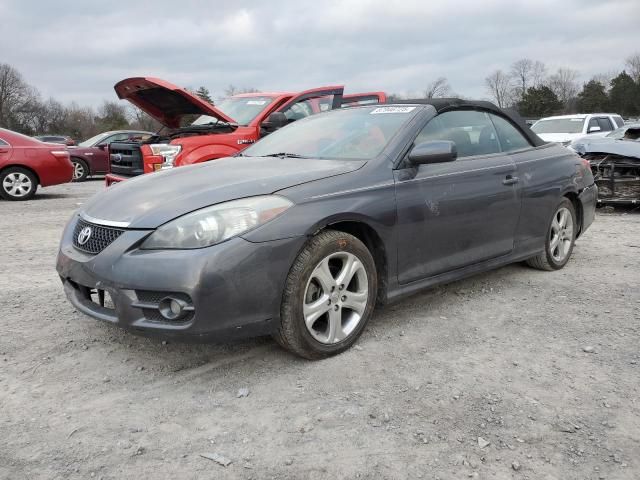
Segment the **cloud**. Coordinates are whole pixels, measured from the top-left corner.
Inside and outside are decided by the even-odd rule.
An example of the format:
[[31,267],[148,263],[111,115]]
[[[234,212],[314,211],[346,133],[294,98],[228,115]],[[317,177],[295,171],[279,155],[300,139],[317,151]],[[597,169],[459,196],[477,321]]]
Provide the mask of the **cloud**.
[[508,0],[429,2],[414,0],[332,0],[312,2],[248,0],[238,3],[197,0],[140,2],[120,1],[101,3],[72,0],[45,2],[6,0],[0,4],[4,46],[0,61],[12,64],[46,96],[93,105],[115,97],[112,86],[118,81],[129,76],[156,76],[184,86],[206,86],[218,97],[228,84],[272,90],[301,89],[343,82],[349,91],[384,90],[388,92],[419,93],[434,78],[446,75],[455,91],[468,97],[485,97],[484,78],[496,68],[508,69],[513,61],[525,57],[545,62],[551,71],[561,66],[578,69],[584,82],[597,73],[623,69],[624,58],[640,48],[636,43],[640,3],[635,0],[592,1],[588,0],[539,0],[535,2]]

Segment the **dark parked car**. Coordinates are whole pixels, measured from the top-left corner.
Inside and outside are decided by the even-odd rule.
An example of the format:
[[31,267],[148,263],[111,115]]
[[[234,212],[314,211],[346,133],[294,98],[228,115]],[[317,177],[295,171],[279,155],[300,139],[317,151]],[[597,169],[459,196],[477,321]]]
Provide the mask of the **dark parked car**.
[[561,145],[544,144],[523,122],[487,102],[433,100],[422,103],[354,107],[311,116],[272,133],[235,157],[156,173],[118,184],[95,196],[72,218],[64,231],[56,266],[70,301],[80,312],[134,331],[205,340],[271,333],[282,346],[306,358],[321,358],[345,350],[357,340],[377,303],[389,302],[431,286],[521,260],[543,270],[559,270],[569,261],[575,240],[593,222],[597,192],[588,163]]
[[139,141],[149,138],[154,133],[143,131],[111,131],[102,133],[82,142],[76,147],[69,149],[74,167],[74,181],[83,181],[89,176],[108,173],[109,164],[109,157],[108,146],[113,142]]
[[76,144],[74,139],[68,136],[58,135],[42,135],[34,137],[36,139],[46,143],[56,143],[63,144],[67,146],[73,146]]
[[28,200],[34,196],[39,185],[44,187],[64,183],[71,181],[73,169],[66,146],[47,144],[33,138],[8,130],[0,128],[0,197],[9,200]]

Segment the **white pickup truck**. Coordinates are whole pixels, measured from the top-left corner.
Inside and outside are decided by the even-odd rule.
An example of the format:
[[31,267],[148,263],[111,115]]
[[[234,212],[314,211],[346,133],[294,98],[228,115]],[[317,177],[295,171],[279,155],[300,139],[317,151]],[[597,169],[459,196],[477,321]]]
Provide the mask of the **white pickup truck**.
[[624,121],[620,115],[607,113],[596,113],[592,114],[579,114],[556,116],[543,118],[537,121],[531,128],[539,137],[548,142],[552,142],[561,143],[566,146],[572,141],[586,135],[599,135],[603,136],[615,129],[624,125]]

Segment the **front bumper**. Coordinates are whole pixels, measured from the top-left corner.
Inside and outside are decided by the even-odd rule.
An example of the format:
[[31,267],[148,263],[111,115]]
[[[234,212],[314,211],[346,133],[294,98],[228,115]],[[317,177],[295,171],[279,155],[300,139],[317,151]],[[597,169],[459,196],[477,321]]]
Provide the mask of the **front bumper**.
[[584,233],[594,221],[598,194],[598,188],[596,184],[594,184],[585,188],[580,194],[578,198],[581,204],[582,210],[582,221],[580,234]]
[[[97,255],[84,253],[73,246],[72,232],[75,222],[71,222],[64,233],[57,260],[57,270],[62,280],[67,297],[77,310],[87,315],[139,333],[173,337],[196,341],[211,341],[270,334],[279,318],[280,304],[283,287],[291,264],[306,239],[301,237],[258,243],[253,243],[241,238],[234,238],[215,246],[194,250],[178,250],[144,251],[137,248],[150,230],[127,230]],[[158,307],[161,299],[167,296],[181,298],[190,308],[189,313],[173,322],[161,316]],[[105,301],[98,301],[99,294],[104,295]]]

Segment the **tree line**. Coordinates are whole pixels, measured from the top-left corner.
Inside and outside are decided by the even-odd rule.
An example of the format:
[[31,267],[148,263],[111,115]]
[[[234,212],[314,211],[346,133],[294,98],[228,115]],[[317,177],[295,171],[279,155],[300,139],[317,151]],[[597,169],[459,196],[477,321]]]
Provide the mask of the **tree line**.
[[[81,106],[74,102],[65,105],[53,98],[43,99],[37,89],[28,83],[17,69],[5,63],[0,63],[0,127],[28,135],[51,134],[68,135],[77,140],[84,140],[104,131],[130,129],[137,130],[156,131],[160,128],[160,124],[140,109],[126,102],[106,100],[96,108]],[[192,92],[207,102],[214,103],[209,90],[202,86]],[[225,96],[256,90],[249,88],[239,88],[230,84],[225,91]]]
[[514,62],[508,71],[496,70],[484,79],[487,92],[499,107],[516,108],[523,117],[541,117],[557,114],[607,112],[617,113],[625,117],[640,116],[640,52],[626,58],[624,70],[617,72],[599,73],[580,86],[578,71],[568,68],[559,68],[555,73],[547,74],[547,69],[544,63],[525,58]]
[[[560,68],[549,75],[545,63],[525,58],[514,62],[507,71],[498,69],[485,78],[486,91],[497,106],[515,108],[525,117],[537,117],[567,113],[582,113],[610,111],[627,117],[640,116],[640,52],[626,58],[623,71],[603,73],[595,76],[580,86],[578,72],[570,68]],[[0,127],[5,128],[29,135],[46,134],[68,135],[79,140],[86,139],[98,133],[110,130],[133,129],[156,131],[161,125],[135,106],[123,102],[106,100],[97,108],[81,106],[74,102],[65,105],[53,98],[43,99],[37,89],[28,83],[17,69],[5,63],[0,63]],[[447,77],[440,77],[428,84],[420,95],[424,98],[455,96]],[[246,92],[257,92],[256,88],[239,88],[230,84],[224,91],[224,97]],[[213,104],[212,95],[206,87],[202,86],[192,91],[202,99]],[[389,101],[400,99],[401,95],[389,94]]]

